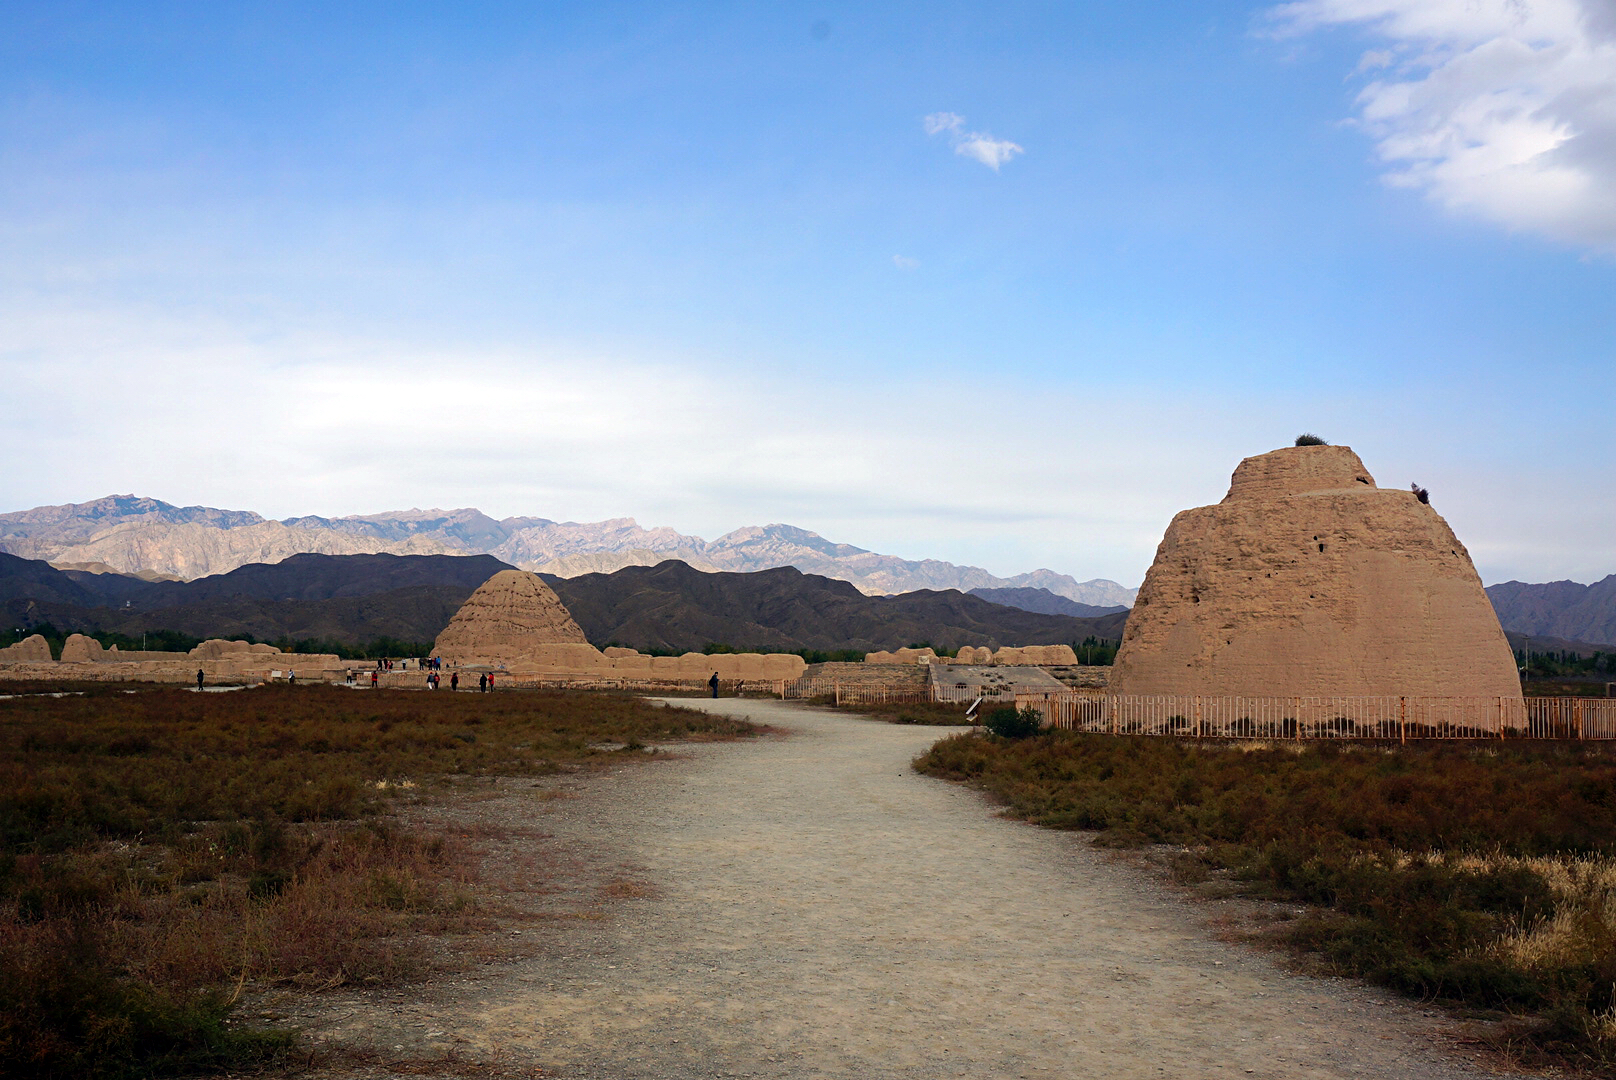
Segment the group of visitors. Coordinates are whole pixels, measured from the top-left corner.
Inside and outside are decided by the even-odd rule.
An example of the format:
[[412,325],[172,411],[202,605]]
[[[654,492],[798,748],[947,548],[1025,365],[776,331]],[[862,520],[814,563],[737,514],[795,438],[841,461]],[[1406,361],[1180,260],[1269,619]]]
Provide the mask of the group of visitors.
[[[427,688],[431,690],[441,689],[441,675],[442,661],[441,657],[424,658],[419,661],[420,667],[428,672],[426,679]],[[377,659],[376,670],[371,673],[370,685],[372,689],[378,689],[380,685],[380,673],[393,671],[395,663],[392,659]],[[478,687],[480,692],[490,692],[494,687],[494,673],[479,674]],[[455,691],[459,689],[460,676],[458,672],[452,672],[449,681],[450,690]],[[405,661],[398,661],[402,666]],[[199,671],[199,687],[201,674]]]
[[[492,673],[479,674],[479,692],[487,692],[493,689],[494,683],[494,677]],[[441,673],[437,671],[430,671],[426,678],[428,689],[436,690],[441,688]],[[459,672],[451,672],[450,687],[452,691],[457,691],[459,687]],[[376,679],[373,675],[373,687]]]

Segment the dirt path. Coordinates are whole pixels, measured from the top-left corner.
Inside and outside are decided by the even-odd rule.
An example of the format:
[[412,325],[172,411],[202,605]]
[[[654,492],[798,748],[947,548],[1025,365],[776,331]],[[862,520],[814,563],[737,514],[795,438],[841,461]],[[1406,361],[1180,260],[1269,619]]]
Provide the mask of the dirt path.
[[611,918],[578,924],[537,955],[434,990],[428,1001],[386,1008],[355,998],[347,1015],[314,1036],[418,1054],[442,1050],[540,1063],[550,1075],[585,1078],[806,1077],[1366,1077],[1407,1080],[1481,1075],[1444,1049],[1440,1020],[1369,989],[1285,974],[1268,958],[1210,935],[1207,908],[1164,895],[1141,871],[1091,848],[1083,838],[1006,821],[969,790],[916,775],[909,760],[949,729],[887,725],[779,703],[723,700],[700,705],[790,729],[791,736],[694,747],[688,760],[627,768],[612,782],[582,785],[579,799],[522,802],[512,794],[488,809],[537,823],[548,843],[587,845],[595,860],[577,880],[610,881]]

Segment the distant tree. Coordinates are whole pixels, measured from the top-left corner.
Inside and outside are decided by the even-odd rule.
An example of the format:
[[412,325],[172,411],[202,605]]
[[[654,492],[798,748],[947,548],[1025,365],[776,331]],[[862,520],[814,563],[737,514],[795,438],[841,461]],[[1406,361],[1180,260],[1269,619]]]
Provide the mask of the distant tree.
[[1314,434],[1308,433],[1304,433],[1296,437],[1294,445],[1299,446],[1318,446],[1329,445],[1326,440]]
[[1429,491],[1416,483],[1411,483],[1411,490],[1421,504],[1429,504]]

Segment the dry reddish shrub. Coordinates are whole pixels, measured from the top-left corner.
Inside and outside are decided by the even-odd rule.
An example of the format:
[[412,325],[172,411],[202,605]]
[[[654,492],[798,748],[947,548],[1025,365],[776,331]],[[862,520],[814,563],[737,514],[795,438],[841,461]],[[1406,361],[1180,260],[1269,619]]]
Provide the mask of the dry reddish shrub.
[[327,687],[275,688],[207,696],[168,688],[124,695],[102,689],[84,697],[0,700],[0,972],[0,1073],[9,1076],[121,1077],[245,1064],[286,1044],[284,1037],[256,1035],[225,1026],[234,993],[248,980],[322,988],[350,982],[381,983],[412,977],[430,966],[428,936],[478,928],[469,856],[462,839],[391,827],[379,816],[399,798],[419,798],[445,776],[539,774],[609,756],[594,746],[744,733],[750,725],[616,695],[549,692],[487,694],[367,693]]

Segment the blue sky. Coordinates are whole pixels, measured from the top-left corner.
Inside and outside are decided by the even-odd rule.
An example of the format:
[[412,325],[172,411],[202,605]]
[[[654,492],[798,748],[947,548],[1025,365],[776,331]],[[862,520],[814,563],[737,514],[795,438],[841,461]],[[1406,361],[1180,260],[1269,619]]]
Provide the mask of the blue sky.
[[128,492],[290,516],[444,505],[582,521],[625,515],[703,535],[779,520],[887,553],[974,563],[1004,575],[1039,567],[1137,584],[1172,512],[1220,498],[1235,464],[1310,430],[1356,447],[1383,486],[1427,485],[1489,582],[1616,573],[1616,10],[1605,0],[1314,0],[1301,4],[474,4],[276,5],[11,3],[0,12],[0,369],[13,401],[0,420],[14,464],[0,480],[3,510]]

